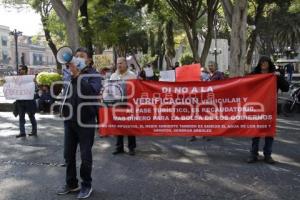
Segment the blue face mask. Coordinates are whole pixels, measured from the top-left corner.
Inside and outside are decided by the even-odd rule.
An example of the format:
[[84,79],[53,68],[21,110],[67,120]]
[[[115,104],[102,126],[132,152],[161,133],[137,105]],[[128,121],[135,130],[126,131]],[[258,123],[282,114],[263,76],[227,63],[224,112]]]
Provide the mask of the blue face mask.
[[76,57],[73,57],[72,61],[73,65],[74,63],[75,65],[80,71],[86,67],[86,64],[85,59]]

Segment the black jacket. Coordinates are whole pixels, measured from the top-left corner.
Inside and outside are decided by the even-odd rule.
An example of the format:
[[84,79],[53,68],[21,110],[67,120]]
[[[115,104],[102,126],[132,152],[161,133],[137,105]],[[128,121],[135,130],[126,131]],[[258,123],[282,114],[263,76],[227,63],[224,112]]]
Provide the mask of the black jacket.
[[[283,92],[288,92],[289,90],[289,84],[285,79],[284,77],[278,75],[277,78],[277,92],[279,89]],[[250,74],[261,74],[261,70],[260,72],[259,68],[256,67],[254,71]]]
[[[92,67],[86,67],[77,78],[72,78],[70,84],[67,97],[63,106],[63,111],[62,116],[66,117],[70,116],[70,111],[69,106],[72,106],[71,118],[66,121],[72,121],[79,122],[80,119],[82,123],[91,124],[95,123],[95,119],[97,112],[98,106],[94,105],[86,105],[80,108],[81,112],[78,116],[78,112],[79,106],[83,103],[89,103],[91,102],[97,104],[97,98],[96,98],[99,94],[102,86],[100,74]],[[96,97],[91,99],[79,95],[79,88],[82,95],[87,96],[93,96]],[[92,74],[92,77],[84,77],[84,75],[89,75]]]

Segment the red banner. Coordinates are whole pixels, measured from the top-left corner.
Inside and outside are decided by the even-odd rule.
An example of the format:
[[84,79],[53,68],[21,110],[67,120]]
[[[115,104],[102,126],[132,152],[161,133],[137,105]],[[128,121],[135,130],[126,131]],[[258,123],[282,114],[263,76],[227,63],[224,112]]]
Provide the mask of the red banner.
[[101,107],[99,111],[100,123],[99,133],[102,135],[125,135],[148,136],[200,136],[253,137],[274,136],[276,128],[277,99],[276,82],[276,77],[270,73],[266,75],[252,75],[240,78],[232,78],[220,81],[204,82],[182,82],[178,83],[131,80],[126,82],[124,92],[127,96],[127,100],[120,103],[115,103],[111,106]]

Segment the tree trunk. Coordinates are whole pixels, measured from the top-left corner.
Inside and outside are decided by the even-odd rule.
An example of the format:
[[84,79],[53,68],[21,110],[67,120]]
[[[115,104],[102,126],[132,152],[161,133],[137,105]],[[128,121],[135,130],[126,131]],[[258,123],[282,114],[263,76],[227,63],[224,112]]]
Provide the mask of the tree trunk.
[[198,51],[199,43],[198,35],[196,25],[196,20],[192,27],[192,28],[191,32],[192,30],[193,44],[194,48],[193,50],[193,54],[194,60],[199,61],[200,63],[200,59]]
[[170,56],[165,55],[165,59],[167,67],[167,71],[168,70],[172,69],[173,65],[172,67],[172,58],[168,57]]
[[195,41],[198,41],[199,43],[197,35],[195,36],[197,37],[195,40],[194,35],[195,34],[192,34],[197,30],[192,30],[193,33],[191,33],[189,26],[185,23],[184,24],[184,28],[187,35],[187,36],[191,50],[193,55],[193,59],[195,60],[199,60],[198,49],[198,45],[199,44],[195,45]]
[[76,50],[80,45],[79,32],[79,28],[77,20],[78,14],[79,9],[83,2],[82,0],[72,0],[72,3],[70,7],[70,10],[68,10],[61,0],[50,0],[51,4],[52,4],[53,8],[59,17],[66,27],[66,32],[69,46],[74,50]]
[[88,12],[88,0],[84,0],[84,1],[80,8],[81,17],[83,18],[82,23],[83,28],[82,33],[82,37],[84,45],[90,52],[93,52],[92,36],[92,32],[90,26]]
[[72,17],[68,18],[66,25],[65,23],[66,28],[66,32],[69,46],[75,51],[76,49],[80,47],[79,30],[78,22],[77,21],[77,17]]
[[236,76],[240,76],[244,75],[245,71],[246,57],[246,39],[247,17],[247,0],[238,0],[240,1],[236,1],[233,9],[232,18],[231,44],[230,49],[230,64],[229,69],[230,75],[231,77]]
[[56,61],[57,71],[59,73],[61,73],[62,67],[62,66],[58,61],[56,57],[57,53],[57,51],[58,51],[56,46],[53,41],[49,30],[47,26],[47,20],[49,19],[47,19],[42,16],[41,15],[42,21],[43,29],[45,36],[47,42],[49,47],[51,50],[54,56]]
[[204,44],[203,49],[201,55],[200,62],[202,67],[203,66],[204,68],[206,61],[207,57],[209,53],[210,48],[212,40],[212,27],[207,26],[209,27],[208,28],[207,35],[206,35]]
[[258,2],[258,6],[256,10],[256,16],[255,14],[254,24],[256,27],[253,31],[250,37],[250,40],[247,55],[247,63],[248,69],[245,70],[248,71],[249,71],[251,67],[252,63],[252,59],[253,53],[255,49],[258,33],[258,26],[257,28],[258,23],[262,17],[263,15],[263,11],[265,6],[265,2],[261,1],[262,2]]
[[214,1],[208,0],[207,3],[208,7],[207,20],[207,26],[208,28],[206,36],[205,35],[205,40],[201,56],[200,61],[201,64],[204,68],[206,60],[208,55],[212,40],[212,36],[214,25],[214,19],[219,1],[217,0],[212,0]]
[[149,33],[149,43],[148,47],[149,45],[150,54],[153,58],[155,55],[155,37],[153,31],[150,30]]
[[167,68],[171,68],[172,66],[172,60],[175,56],[176,55],[174,39],[173,26],[173,21],[174,20],[170,19],[166,22],[165,29],[165,58],[167,66]]

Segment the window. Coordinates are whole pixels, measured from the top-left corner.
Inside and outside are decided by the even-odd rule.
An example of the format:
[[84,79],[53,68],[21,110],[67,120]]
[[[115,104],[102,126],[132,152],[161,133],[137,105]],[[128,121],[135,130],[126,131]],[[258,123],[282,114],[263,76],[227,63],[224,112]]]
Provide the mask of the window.
[[6,46],[4,47],[8,46],[8,40],[7,36],[3,36],[1,37],[2,45],[2,46]]
[[33,54],[33,65],[42,65],[43,63],[43,55],[39,54]]
[[2,53],[2,63],[5,64],[9,64],[9,59],[7,50],[3,50]]

